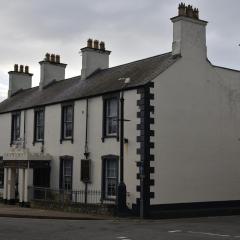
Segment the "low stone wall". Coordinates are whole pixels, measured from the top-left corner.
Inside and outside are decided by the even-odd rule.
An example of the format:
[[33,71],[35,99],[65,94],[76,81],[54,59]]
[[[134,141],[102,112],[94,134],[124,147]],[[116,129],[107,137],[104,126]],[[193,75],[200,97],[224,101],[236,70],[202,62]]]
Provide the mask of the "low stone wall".
[[35,201],[37,200],[30,202],[31,208],[39,208],[46,209],[59,210],[68,212],[83,213],[89,214],[106,215],[114,216],[115,214],[115,205],[105,204],[68,204],[63,205],[63,204],[59,202],[41,201]]

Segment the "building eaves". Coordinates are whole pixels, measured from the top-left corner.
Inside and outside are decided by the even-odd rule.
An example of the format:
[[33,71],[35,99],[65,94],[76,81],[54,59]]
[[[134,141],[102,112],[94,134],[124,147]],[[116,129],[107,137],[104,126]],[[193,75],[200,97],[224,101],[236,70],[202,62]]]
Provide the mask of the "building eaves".
[[37,87],[20,91],[13,96],[0,103],[0,114],[20,110],[33,108],[41,106],[51,105],[63,102],[93,97],[106,94],[112,92],[116,92],[121,90],[124,83],[118,80],[120,78],[129,77],[131,80],[125,89],[126,90],[137,88],[144,85],[155,78],[178,60],[180,56],[174,56],[170,53],[164,53],[166,54],[159,55],[125,64],[97,71],[86,79],[81,81],[81,76],[79,76],[51,83],[45,88],[41,90]]

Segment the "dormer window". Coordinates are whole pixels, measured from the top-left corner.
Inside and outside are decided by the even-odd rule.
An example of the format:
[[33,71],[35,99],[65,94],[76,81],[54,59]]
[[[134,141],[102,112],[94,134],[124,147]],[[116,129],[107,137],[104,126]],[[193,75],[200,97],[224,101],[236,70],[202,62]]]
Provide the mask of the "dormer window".
[[20,139],[20,119],[21,117],[20,112],[16,112],[12,114],[12,119],[11,134],[11,144],[13,144]]
[[62,116],[61,133],[61,138],[60,142],[62,142],[64,140],[71,140],[73,143],[73,133],[74,115],[74,106],[71,102],[71,104],[66,104],[62,105]]

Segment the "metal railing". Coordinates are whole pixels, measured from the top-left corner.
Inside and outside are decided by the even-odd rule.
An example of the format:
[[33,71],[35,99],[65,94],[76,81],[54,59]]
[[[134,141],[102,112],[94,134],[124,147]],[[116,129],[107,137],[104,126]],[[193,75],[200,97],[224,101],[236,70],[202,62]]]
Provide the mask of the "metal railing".
[[115,198],[109,199],[107,199],[103,198],[102,192],[98,190],[70,190],[56,189],[37,187],[29,186],[28,189],[30,201],[34,201],[35,200],[40,201],[51,202],[60,203],[65,205],[78,204],[115,204]]

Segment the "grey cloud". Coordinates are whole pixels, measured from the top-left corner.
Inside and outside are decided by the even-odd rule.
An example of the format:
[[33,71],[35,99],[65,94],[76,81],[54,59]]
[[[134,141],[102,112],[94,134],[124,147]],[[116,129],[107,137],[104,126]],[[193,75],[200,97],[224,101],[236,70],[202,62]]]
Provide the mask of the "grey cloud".
[[[154,55],[171,50],[172,32],[172,25],[169,19],[177,14],[178,0],[170,0],[166,1],[160,0],[104,0],[100,1],[96,0],[89,1],[79,0],[43,0],[39,1],[31,0],[16,0],[6,1],[0,0],[1,5],[0,12],[0,50],[1,54],[0,61],[0,70],[6,74],[0,74],[0,83],[4,86],[8,85],[7,73],[15,63],[30,65],[30,69],[34,71],[33,85],[39,84],[39,68],[38,63],[48,51],[61,54],[63,61],[68,63],[67,76],[80,75],[81,58],[78,52],[80,48],[85,46],[88,37],[104,40],[108,49],[112,51],[110,62],[111,66]],[[232,0],[227,4],[225,0],[190,0],[184,2],[199,7],[201,18],[210,22],[207,28],[208,57],[213,63],[239,69],[240,57],[240,47],[236,46],[240,43],[239,22],[239,10],[240,4],[239,0]]]

